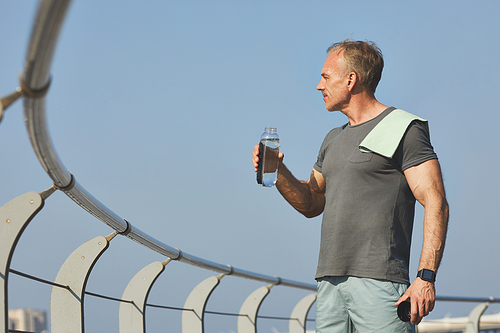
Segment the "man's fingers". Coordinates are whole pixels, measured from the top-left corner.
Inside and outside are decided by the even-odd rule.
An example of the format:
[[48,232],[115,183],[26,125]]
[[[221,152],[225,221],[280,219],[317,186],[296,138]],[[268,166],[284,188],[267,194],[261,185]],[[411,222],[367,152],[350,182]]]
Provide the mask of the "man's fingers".
[[430,302],[429,309],[429,313],[433,311],[435,304],[435,302]]
[[395,304],[397,306],[401,303],[407,300],[408,300],[409,296],[409,294],[408,296],[405,292],[405,294],[403,294]]
[[422,302],[418,302],[413,298],[411,301],[411,323],[415,325],[419,325],[418,324],[421,320],[423,316],[423,311],[422,313],[423,307],[422,308],[423,303]]
[[429,315],[429,313],[433,310],[434,306],[434,302],[422,300],[423,301],[417,302],[412,302],[411,309],[411,323],[415,325],[418,325],[425,316]]
[[[252,161],[254,165],[255,171],[256,172],[257,172],[258,164],[260,159],[259,158],[259,144],[255,145],[254,150],[252,153]],[[283,153],[279,152],[278,155],[278,161],[281,162],[283,161],[284,155]]]
[[[413,310],[413,308],[412,307],[411,314],[411,318],[410,322],[415,325],[418,325],[422,319],[423,317],[418,311],[418,310]],[[413,312],[415,311],[415,313]]]
[[428,300],[430,301],[427,301],[425,308],[426,311],[425,316],[426,316],[432,311],[433,311],[435,303],[435,302]]
[[255,171],[256,172],[257,172],[259,157],[258,158],[259,152],[259,146],[258,144],[254,146],[254,151],[252,153],[252,161],[254,165]]
[[254,168],[256,173],[258,170],[258,164],[259,158],[257,157],[256,156],[253,160]]

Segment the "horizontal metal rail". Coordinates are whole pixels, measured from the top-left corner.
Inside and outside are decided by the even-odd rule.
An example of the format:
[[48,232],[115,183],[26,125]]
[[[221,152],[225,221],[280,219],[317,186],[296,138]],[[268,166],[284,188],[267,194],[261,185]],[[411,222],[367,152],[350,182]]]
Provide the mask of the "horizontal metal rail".
[[28,92],[46,91],[50,81],[50,68],[58,37],[68,8],[71,0],[41,0],[39,6],[37,14],[32,30],[23,74],[21,78],[21,85],[24,89],[24,113],[27,130],[36,156],[47,173],[54,183],[55,187],[65,192],[68,197],[88,212],[121,234],[126,236],[136,242],[172,259],[195,266],[225,274],[268,283],[315,291],[317,285],[299,282],[272,276],[264,275],[217,263],[197,257],[165,244],[138,229],[109,209],[90,194],[76,181],[74,177],[66,168],[58,156],[54,148],[49,135],[46,122],[45,97],[43,95]]
[[487,298],[482,297],[464,297],[444,296],[436,296],[436,300],[439,301],[463,302],[480,303],[487,303],[485,302],[492,303],[500,303],[500,299],[495,298],[491,296]]

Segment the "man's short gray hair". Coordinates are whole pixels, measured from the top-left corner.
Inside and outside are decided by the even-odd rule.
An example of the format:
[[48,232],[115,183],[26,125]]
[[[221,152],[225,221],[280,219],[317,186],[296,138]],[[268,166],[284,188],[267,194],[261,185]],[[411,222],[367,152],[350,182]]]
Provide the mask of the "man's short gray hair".
[[366,41],[353,41],[348,39],[334,44],[328,48],[327,53],[329,55],[333,53],[343,53],[343,58],[345,62],[347,72],[355,72],[360,78],[361,85],[369,92],[374,93],[382,75],[384,64],[382,53],[380,49],[376,46],[374,42]]

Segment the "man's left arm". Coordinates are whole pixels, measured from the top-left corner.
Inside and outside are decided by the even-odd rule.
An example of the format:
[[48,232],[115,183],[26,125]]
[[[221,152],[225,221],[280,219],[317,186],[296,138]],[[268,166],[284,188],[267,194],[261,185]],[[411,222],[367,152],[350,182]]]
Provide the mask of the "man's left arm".
[[[424,235],[422,251],[418,270],[425,269],[437,272],[440,264],[444,249],[448,223],[449,209],[445,193],[440,166],[437,159],[432,159],[415,166],[409,168],[404,171],[405,176],[410,187],[415,197],[424,207]],[[420,278],[416,278],[405,293],[396,304],[397,305],[411,297],[411,323],[416,324],[420,323],[423,317],[427,315],[433,310],[435,301],[435,288],[433,282],[426,281]]]

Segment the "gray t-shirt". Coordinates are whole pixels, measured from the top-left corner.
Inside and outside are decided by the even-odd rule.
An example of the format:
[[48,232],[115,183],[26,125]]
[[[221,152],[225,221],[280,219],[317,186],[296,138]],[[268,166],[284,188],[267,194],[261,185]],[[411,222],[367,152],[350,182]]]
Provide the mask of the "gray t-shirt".
[[373,119],[355,126],[345,125],[331,130],[325,137],[314,168],[321,173],[326,181],[326,203],[323,216],[320,251],[316,278],[328,276],[356,276],[387,280],[400,283],[409,283],[409,258],[415,206],[415,199],[402,172],[408,168],[437,157],[430,142],[429,134],[425,125],[419,121],[412,122],[402,139],[392,159],[373,153],[361,152],[358,147],[367,134],[388,114],[393,111],[392,106]]

